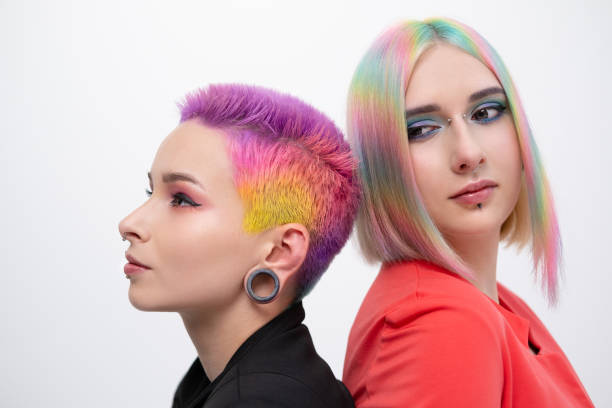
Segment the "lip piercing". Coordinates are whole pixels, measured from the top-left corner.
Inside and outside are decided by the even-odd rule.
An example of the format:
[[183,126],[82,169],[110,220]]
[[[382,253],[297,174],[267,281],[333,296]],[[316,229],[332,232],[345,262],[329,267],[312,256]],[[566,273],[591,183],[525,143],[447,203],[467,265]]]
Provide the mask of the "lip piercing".
[[479,209],[482,209],[482,203],[478,203],[477,206]]

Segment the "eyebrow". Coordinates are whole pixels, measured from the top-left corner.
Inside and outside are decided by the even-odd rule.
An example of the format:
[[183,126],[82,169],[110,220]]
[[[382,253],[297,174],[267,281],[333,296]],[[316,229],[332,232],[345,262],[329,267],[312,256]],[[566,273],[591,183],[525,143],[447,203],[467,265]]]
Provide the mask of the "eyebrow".
[[439,105],[434,104],[430,104],[410,109],[405,111],[405,117],[413,116],[413,115],[432,112],[438,111],[441,109]]
[[[484,97],[495,94],[501,94],[506,95],[503,89],[499,87],[494,86],[494,87],[485,88],[470,95],[467,102],[473,102]],[[405,111],[405,117],[407,118],[414,115],[433,112],[440,111],[441,109],[439,105],[435,104],[429,104],[418,107],[410,109]]]
[[[204,189],[202,185],[193,177],[185,173],[177,172],[172,172],[168,173],[164,173],[162,176],[162,181],[165,183],[170,183],[178,181],[184,181],[189,182],[198,186],[203,189]],[[147,174],[150,184],[153,185],[151,174],[149,171]]]
[[501,94],[505,95],[505,93],[503,89],[499,87],[495,86],[493,87],[486,88],[484,89],[476,92],[471,95],[470,96],[468,100],[469,102],[473,102],[486,96],[487,96],[495,94]]

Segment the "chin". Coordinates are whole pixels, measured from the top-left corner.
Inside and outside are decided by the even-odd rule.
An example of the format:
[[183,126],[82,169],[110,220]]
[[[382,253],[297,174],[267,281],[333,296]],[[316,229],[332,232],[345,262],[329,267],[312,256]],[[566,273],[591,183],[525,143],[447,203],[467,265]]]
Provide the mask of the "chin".
[[146,293],[133,285],[131,285],[128,293],[128,297],[131,304],[137,309],[141,311],[174,311],[167,302],[163,302],[155,296],[150,293]]
[[477,213],[475,211],[486,211],[486,207],[481,210],[476,210],[466,217],[456,217],[455,220],[459,222],[450,223],[441,228],[440,229],[443,234],[457,237],[476,235],[500,234],[501,228],[506,218],[502,218],[501,214],[488,213]]

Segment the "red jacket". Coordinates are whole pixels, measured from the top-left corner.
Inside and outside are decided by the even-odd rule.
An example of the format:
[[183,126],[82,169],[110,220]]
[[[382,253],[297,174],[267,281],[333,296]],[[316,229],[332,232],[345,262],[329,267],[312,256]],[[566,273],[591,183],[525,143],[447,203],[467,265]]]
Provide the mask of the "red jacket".
[[351,392],[358,408],[413,407],[539,407],[594,407],[569,361],[537,316],[517,295],[498,283],[499,305],[466,280],[433,264],[421,260],[384,265],[362,304],[350,333],[344,368],[344,381]]

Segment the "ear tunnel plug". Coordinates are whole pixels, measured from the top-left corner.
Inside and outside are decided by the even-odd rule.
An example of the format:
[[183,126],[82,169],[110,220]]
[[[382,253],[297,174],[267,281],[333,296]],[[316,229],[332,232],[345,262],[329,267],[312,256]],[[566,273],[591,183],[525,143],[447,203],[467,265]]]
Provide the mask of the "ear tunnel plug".
[[[246,285],[246,289],[248,294],[250,298],[254,300],[255,302],[263,304],[268,303],[275,299],[279,292],[280,286],[279,278],[272,270],[263,268],[255,271],[248,277]],[[253,288],[253,281],[257,276],[262,274],[270,277],[274,282],[274,288],[271,294],[266,296],[260,296],[256,294]]]

